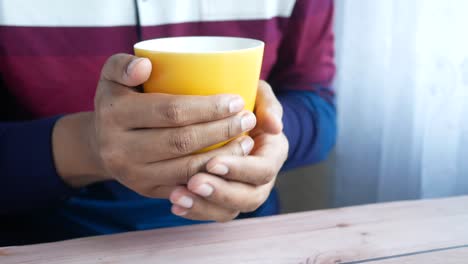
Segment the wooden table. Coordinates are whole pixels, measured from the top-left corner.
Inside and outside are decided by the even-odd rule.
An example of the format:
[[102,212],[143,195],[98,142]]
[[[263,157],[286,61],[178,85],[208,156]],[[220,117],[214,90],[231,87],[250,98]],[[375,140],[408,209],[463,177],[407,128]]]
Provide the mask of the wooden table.
[[297,264],[328,263],[442,263],[446,264],[459,263],[468,263],[468,196],[444,199],[380,204],[292,214],[266,218],[237,221],[225,224],[211,224],[137,232],[72,240],[62,242],[27,246],[0,248],[0,263],[62,263],[188,263],[293,263]]

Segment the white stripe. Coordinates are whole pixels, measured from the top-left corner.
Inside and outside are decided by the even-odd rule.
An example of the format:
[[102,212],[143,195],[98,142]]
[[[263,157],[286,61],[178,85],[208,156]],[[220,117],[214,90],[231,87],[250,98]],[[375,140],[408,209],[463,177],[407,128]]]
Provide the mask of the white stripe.
[[[134,0],[0,0],[0,25],[35,26],[90,26],[111,26],[136,25]],[[140,9],[141,25],[159,25],[189,22],[268,19],[274,17],[289,17],[294,7],[296,0],[138,0]]]
[[133,0],[0,0],[0,25],[35,26],[91,26],[110,26],[133,25],[136,23],[134,4]]
[[254,19],[269,19],[275,17],[289,17],[293,10],[296,0],[224,0],[220,1],[216,0],[203,0],[206,11],[205,15],[207,20],[231,20]]
[[140,2],[141,12],[141,21],[142,25],[160,25],[174,23],[178,23],[202,21],[218,21],[241,20],[269,19],[277,16],[284,17],[289,17],[294,7],[296,0],[148,0]]

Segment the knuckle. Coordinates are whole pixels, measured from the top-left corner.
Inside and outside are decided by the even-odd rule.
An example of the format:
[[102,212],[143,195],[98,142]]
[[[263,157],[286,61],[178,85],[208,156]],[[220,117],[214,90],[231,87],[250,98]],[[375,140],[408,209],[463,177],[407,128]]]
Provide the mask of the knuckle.
[[234,130],[235,131],[236,122],[234,120],[230,120],[226,122],[225,122],[223,126],[221,128],[221,134],[223,138],[228,139],[229,139],[235,136]]
[[170,101],[164,111],[164,116],[167,121],[172,124],[182,124],[186,122],[186,118],[184,114],[184,110],[182,105],[176,100],[172,100],[171,103]]
[[217,117],[220,113],[224,112],[224,104],[222,100],[221,101],[222,97],[220,96],[216,96],[214,102],[213,109],[211,115],[215,117],[216,115]]
[[111,76],[116,70],[117,66],[121,60],[123,60],[128,55],[121,53],[117,54],[115,54],[109,57],[104,64],[104,65],[101,72],[102,78],[103,79],[111,80],[113,76]]
[[240,144],[235,144],[233,145],[229,145],[223,148],[222,151],[221,153],[220,151],[220,155],[225,155],[230,156],[228,155],[237,156],[243,156],[243,152],[241,147]]
[[202,159],[200,157],[196,156],[192,156],[188,161],[187,164],[187,168],[194,174],[198,172],[202,167],[204,163]]
[[184,183],[188,182],[193,176],[199,172],[200,172],[204,165],[204,163],[202,159],[197,156],[192,156],[187,162],[187,166],[182,168],[181,167],[181,172],[178,174],[182,175],[182,177],[185,182]]
[[231,151],[230,154],[234,156],[244,156],[244,150],[242,146],[242,141],[238,141],[235,145],[235,147],[234,147],[229,151]]
[[241,144],[239,143],[235,145],[237,146],[233,148],[232,148],[229,153],[230,155],[237,156],[244,156],[244,152]]
[[243,208],[243,204],[241,202],[229,195],[224,194],[219,192],[217,192],[218,194],[217,200],[221,201],[221,204],[225,204],[230,206],[228,207],[240,209]]
[[196,134],[193,129],[189,128],[182,128],[171,136],[169,142],[172,149],[176,154],[180,154],[184,155],[189,154],[194,151],[194,147],[196,144]]
[[267,167],[265,173],[260,177],[259,184],[261,185],[266,184],[272,181],[276,174],[276,173],[272,167]]
[[222,152],[218,156],[224,155],[231,156],[244,156],[244,152],[241,144],[241,140],[237,139],[236,139],[232,141],[227,145],[222,148]]
[[209,99],[209,101],[207,101],[206,106],[203,107],[203,111],[200,114],[200,118],[204,120],[211,121],[219,119],[225,111],[225,107],[222,100],[222,96],[216,95]]

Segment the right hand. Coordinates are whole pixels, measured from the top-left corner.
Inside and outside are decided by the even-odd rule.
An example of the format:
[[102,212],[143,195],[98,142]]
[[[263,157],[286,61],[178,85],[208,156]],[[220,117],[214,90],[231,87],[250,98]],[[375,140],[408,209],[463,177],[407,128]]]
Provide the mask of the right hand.
[[211,158],[221,155],[247,155],[253,147],[253,140],[247,136],[243,136],[218,149],[203,153],[191,154],[198,150],[235,137],[254,128],[256,123],[255,115],[248,111],[243,111],[244,103],[239,95],[189,96],[137,92],[135,88],[147,80],[151,72],[150,60],[125,54],[118,54],[109,58],[103,67],[95,98],[95,110],[92,114],[88,137],[90,148],[101,174],[117,181],[144,196],[156,198],[166,198],[176,186],[186,184],[193,175],[204,170],[204,166]]

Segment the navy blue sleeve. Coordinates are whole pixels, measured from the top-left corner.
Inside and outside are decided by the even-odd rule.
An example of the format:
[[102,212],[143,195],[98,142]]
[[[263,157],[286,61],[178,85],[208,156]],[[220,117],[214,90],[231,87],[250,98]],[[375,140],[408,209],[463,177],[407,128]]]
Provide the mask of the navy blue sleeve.
[[24,122],[0,123],[0,215],[7,215],[27,213],[33,210],[52,206],[66,197],[72,192],[72,189],[66,185],[56,171],[53,158],[52,147],[52,132],[55,124],[59,117],[53,117],[53,118]]
[[283,167],[284,170],[317,163],[325,159],[335,144],[337,131],[336,118],[336,110],[334,105],[322,97],[311,91],[295,91],[289,90],[277,94],[278,98],[282,105],[284,110],[283,120],[284,126],[284,132],[289,142],[289,151],[288,158]]

